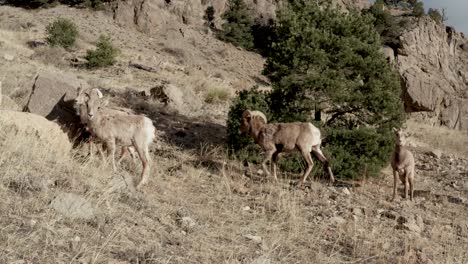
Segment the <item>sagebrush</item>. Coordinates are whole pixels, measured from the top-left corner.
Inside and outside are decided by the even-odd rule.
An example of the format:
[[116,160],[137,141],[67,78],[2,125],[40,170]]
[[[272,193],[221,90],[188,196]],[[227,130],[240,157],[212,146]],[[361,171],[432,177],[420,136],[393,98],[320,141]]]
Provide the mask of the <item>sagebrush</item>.
[[88,50],[85,58],[88,60],[88,66],[91,68],[111,66],[116,62],[116,57],[119,55],[120,51],[118,48],[113,45],[110,37],[105,35],[101,35],[96,45],[96,50]]
[[46,39],[47,43],[52,46],[60,46],[66,48],[68,48],[74,45],[79,34],[77,26],[69,19],[59,17],[53,22],[46,27],[47,38]]

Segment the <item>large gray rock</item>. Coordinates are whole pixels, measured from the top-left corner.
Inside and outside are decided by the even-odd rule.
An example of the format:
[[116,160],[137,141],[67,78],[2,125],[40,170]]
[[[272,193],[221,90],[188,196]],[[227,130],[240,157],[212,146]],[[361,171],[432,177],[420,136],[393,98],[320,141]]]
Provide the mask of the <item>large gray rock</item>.
[[453,28],[435,23],[432,19],[425,17],[414,21],[415,25],[400,37],[403,47],[397,51],[396,64],[397,68],[400,73],[402,81],[403,96],[406,112],[410,113],[419,112],[426,112],[422,117],[431,121],[435,125],[444,125],[450,128],[468,131],[468,53],[464,48],[468,41],[463,34],[456,32]]
[[37,145],[46,152],[57,155],[57,157],[66,157],[69,153],[71,149],[71,144],[67,136],[56,123],[52,122],[41,116],[33,114],[8,110],[0,110],[0,127],[3,133],[0,136],[5,136],[7,141],[11,137],[16,137],[16,135],[20,135],[22,137],[34,137]]
[[82,128],[79,117],[73,107],[74,101],[77,95],[77,88],[81,86],[84,88],[88,87],[86,83],[77,79],[73,74],[48,71],[38,74],[33,85],[30,96],[26,105],[24,106],[23,111],[32,113],[43,116],[47,119],[56,122],[68,133],[70,137],[74,137]]

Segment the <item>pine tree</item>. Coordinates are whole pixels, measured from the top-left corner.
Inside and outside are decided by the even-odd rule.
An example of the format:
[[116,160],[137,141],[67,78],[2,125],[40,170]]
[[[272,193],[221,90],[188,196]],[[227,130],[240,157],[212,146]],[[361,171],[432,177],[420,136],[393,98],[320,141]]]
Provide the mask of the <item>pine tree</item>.
[[253,47],[253,42],[252,27],[253,23],[249,16],[247,8],[243,0],[229,0],[229,5],[227,10],[223,13],[222,18],[227,21],[222,25],[222,31],[218,34],[218,38],[225,41],[233,43],[234,45],[243,47],[249,49]]
[[323,105],[327,105],[326,113],[330,116],[325,123],[319,123],[328,143],[325,150],[331,158],[332,167],[339,177],[358,177],[364,175],[376,175],[381,167],[386,163],[393,146],[391,127],[401,126],[402,108],[398,75],[392,71],[380,51],[380,39],[372,24],[374,18],[370,15],[361,15],[355,11],[345,14],[331,6],[319,6],[308,1],[292,0],[278,14],[278,26],[276,30],[277,42],[273,44],[263,72],[272,81],[273,89],[268,99],[271,118],[277,122],[311,121],[313,112]]

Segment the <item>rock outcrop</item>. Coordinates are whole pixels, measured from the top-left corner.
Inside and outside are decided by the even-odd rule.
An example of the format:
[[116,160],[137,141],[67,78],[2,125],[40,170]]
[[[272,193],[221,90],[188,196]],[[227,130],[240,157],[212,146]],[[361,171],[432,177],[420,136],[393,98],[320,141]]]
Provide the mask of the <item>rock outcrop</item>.
[[18,135],[36,138],[35,143],[39,145],[41,149],[51,154],[55,154],[59,157],[66,157],[69,153],[71,149],[71,144],[66,135],[56,123],[52,122],[41,116],[35,114],[6,110],[0,110],[0,127],[2,131],[0,136],[0,140],[10,140],[10,137]]
[[464,50],[468,43],[468,39],[461,33],[456,32],[453,28],[438,24],[428,17],[424,17],[415,21],[416,25],[401,36],[402,48],[398,50],[395,62],[402,79],[403,96],[406,112],[410,113],[417,112],[426,112],[423,116],[431,119],[434,125],[443,125],[453,129],[468,130],[468,51]]
[[[213,6],[215,13],[214,23],[219,29],[222,24],[222,20],[221,16],[228,7],[228,0],[197,1],[187,0],[176,0],[166,1],[160,0],[156,1],[138,0],[130,0],[128,1],[118,1],[113,4],[114,19],[122,26],[135,26],[140,31],[151,34],[159,32],[162,30],[173,29],[177,30],[184,25],[190,25],[199,26],[205,23],[203,17],[208,6]],[[282,1],[276,0],[244,0],[245,3],[250,12],[253,19],[260,23],[268,23],[268,20],[276,20],[276,10]],[[334,0],[334,3],[346,9],[353,7],[360,9],[366,8],[371,4],[366,0]]]
[[77,88],[81,86],[83,87],[87,87],[86,83],[77,79],[74,75],[70,74],[49,71],[37,75],[31,91],[29,99],[26,105],[24,106],[23,111],[33,113],[44,117],[49,120],[57,122],[62,128],[62,129],[68,133],[70,137],[76,137],[83,127],[80,123],[79,117],[73,107],[74,101],[77,95]]

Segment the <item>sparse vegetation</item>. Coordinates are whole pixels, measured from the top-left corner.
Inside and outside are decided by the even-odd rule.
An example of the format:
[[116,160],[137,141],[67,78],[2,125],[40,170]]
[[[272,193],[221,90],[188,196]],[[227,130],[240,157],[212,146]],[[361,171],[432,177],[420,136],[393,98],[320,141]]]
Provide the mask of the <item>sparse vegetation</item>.
[[53,23],[49,24],[46,28],[47,36],[46,40],[49,45],[54,46],[60,46],[66,48],[71,47],[75,42],[79,34],[78,30],[75,24],[71,20],[64,18],[58,17]]
[[204,17],[203,17],[206,21],[208,26],[212,28],[214,27],[214,23],[213,21],[215,17],[214,18],[215,11],[214,7],[211,5],[206,8]]
[[96,49],[87,51],[86,59],[88,60],[88,66],[92,68],[110,66],[114,64],[116,60],[116,58],[121,51],[113,45],[109,36],[101,35],[96,45]]
[[229,99],[230,95],[228,90],[224,88],[220,88],[216,87],[217,88],[212,88],[206,92],[205,97],[205,102],[210,103],[220,103],[225,102]]
[[375,19],[373,23],[376,31],[378,32],[381,37],[381,42],[385,45],[395,49],[401,48],[401,45],[399,37],[402,33],[404,29],[408,27],[409,23],[408,18],[404,17],[396,17],[391,15],[389,11],[384,8],[385,5],[383,0],[377,0],[372,7],[368,10],[364,10],[363,14],[371,14]]
[[428,16],[432,18],[435,22],[440,24],[446,21],[447,19],[445,15],[445,10],[439,11],[439,9],[433,8],[429,8],[428,11]]

